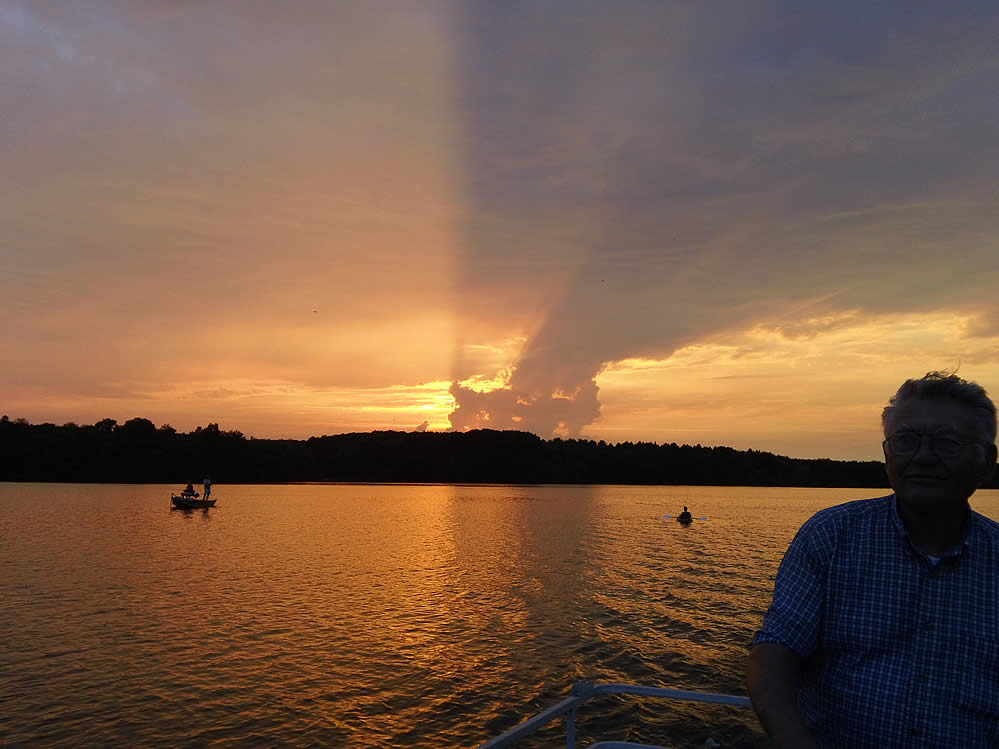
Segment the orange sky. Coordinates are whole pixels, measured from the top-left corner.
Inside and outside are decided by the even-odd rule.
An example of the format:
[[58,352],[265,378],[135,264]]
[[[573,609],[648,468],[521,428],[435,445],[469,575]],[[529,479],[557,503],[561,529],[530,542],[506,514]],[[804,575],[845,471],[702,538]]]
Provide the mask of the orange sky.
[[999,393],[999,144],[997,19],[983,3],[914,10],[903,2],[867,11],[862,29],[841,6],[790,11],[781,3],[736,12],[633,4],[528,8],[486,3],[352,4],[178,3],[23,3],[0,3],[0,87],[7,102],[0,132],[0,412],[39,423],[144,417],[185,430],[212,422],[259,437],[296,437],[364,430],[492,426],[605,439],[722,444],[805,457],[879,458],[879,410],[903,379],[946,367]]

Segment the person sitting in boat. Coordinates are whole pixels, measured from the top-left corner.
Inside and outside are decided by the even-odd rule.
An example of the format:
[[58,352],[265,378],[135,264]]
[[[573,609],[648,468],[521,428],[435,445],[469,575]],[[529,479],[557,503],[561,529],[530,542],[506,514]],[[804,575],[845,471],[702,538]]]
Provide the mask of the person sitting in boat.
[[692,515],[688,510],[687,506],[684,505],[683,512],[678,515],[677,520],[680,522],[692,522]]
[[186,498],[194,498],[198,497],[198,493],[193,489],[193,483],[188,483],[184,490],[182,490],[181,495]]

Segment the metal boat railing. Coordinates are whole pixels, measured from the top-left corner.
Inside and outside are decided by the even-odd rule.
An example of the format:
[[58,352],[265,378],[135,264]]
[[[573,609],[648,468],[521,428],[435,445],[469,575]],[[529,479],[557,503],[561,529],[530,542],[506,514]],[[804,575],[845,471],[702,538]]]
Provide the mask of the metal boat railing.
[[574,684],[568,697],[557,704],[537,714],[502,734],[480,745],[477,749],[500,749],[511,746],[520,740],[536,732],[556,719],[565,715],[566,749],[575,749],[575,718],[577,709],[592,697],[615,694],[662,698],[682,701],[701,702],[728,705],[741,708],[751,708],[749,697],[615,683],[596,684],[587,679]]

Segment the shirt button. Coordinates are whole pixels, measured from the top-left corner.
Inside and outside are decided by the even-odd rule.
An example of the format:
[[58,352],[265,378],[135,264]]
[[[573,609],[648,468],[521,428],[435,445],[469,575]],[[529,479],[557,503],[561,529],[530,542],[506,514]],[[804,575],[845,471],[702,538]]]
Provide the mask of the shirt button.
[[924,674],[918,674],[916,677],[916,682],[920,684],[925,684],[927,681],[927,676]]
[[910,729],[910,735],[914,737],[918,737],[920,735],[920,731],[919,729],[914,727]]
[[925,630],[930,630],[934,627],[930,621],[926,620],[921,623],[921,627]]

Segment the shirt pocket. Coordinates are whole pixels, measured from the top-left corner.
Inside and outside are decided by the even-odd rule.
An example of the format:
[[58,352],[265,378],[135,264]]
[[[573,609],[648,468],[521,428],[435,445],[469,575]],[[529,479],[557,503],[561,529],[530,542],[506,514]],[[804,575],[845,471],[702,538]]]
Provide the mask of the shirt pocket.
[[828,600],[822,629],[823,648],[845,655],[878,655],[891,651],[912,640],[915,629],[915,623],[911,614],[912,607],[885,605],[881,602],[873,603],[868,599],[845,595]]
[[915,615],[918,611],[918,577],[875,568],[868,560],[862,559],[855,565],[841,564],[830,571],[824,603],[822,634],[824,647],[844,655],[882,655],[913,639],[916,629]]

